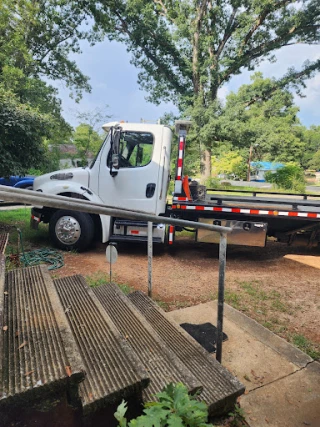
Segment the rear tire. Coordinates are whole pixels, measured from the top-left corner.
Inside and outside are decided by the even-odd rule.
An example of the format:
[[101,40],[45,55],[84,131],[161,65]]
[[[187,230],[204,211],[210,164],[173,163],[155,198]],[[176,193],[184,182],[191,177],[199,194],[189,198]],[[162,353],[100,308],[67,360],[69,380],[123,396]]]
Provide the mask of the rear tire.
[[94,237],[94,222],[89,214],[75,211],[65,210],[58,210],[51,216],[49,223],[49,234],[54,246],[64,250],[71,250],[84,251],[91,245]]

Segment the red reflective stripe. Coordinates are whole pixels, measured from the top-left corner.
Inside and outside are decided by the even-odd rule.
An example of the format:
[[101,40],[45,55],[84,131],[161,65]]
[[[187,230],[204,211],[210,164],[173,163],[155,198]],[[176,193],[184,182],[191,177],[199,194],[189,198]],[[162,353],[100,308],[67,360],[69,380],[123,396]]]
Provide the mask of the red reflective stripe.
[[131,234],[139,234],[139,231],[137,230],[131,230]]
[[170,225],[169,228],[169,237],[168,241],[169,245],[172,245],[173,243],[174,227],[175,226]]
[[184,143],[183,139],[181,140],[180,141],[179,146],[179,150],[184,150]]
[[[251,209],[248,213],[248,209],[233,208],[211,207],[211,208],[203,206],[195,205],[178,205],[179,207],[173,204],[171,209],[181,209],[186,210],[187,208],[202,211],[204,210],[218,212],[235,213],[246,214],[259,215],[282,216],[287,215],[290,217],[300,217],[317,218],[320,214],[307,212],[303,212],[299,213],[300,212],[279,211],[274,210],[270,211],[259,210]],[[188,198],[179,197],[174,200],[181,201],[188,201]]]
[[181,159],[178,159],[177,163],[178,167],[182,167],[183,161],[182,157]]

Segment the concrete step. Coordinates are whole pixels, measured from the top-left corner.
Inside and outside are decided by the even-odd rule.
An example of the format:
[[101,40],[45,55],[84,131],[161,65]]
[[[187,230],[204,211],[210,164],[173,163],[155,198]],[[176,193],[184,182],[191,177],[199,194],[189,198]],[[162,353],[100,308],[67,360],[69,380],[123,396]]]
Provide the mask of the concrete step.
[[38,266],[10,271],[4,274],[4,262],[2,257],[0,272],[0,304],[3,311],[1,318],[0,365],[0,413],[5,414],[13,413],[22,408],[37,406],[41,408],[41,402],[45,402],[46,409],[60,398],[65,398],[67,392],[74,405],[77,399],[78,383],[84,379],[84,373],[82,361],[78,353],[76,345],[52,281],[45,266]]
[[113,322],[87,284],[82,276],[72,276],[54,280],[54,282],[71,328],[76,340],[80,355],[84,361],[86,373],[86,378],[80,385],[80,393],[82,401],[84,416],[88,415],[99,409],[118,403],[123,399],[135,397],[136,402],[142,401],[142,391],[149,383],[148,376],[134,352],[125,339],[121,336]]
[[123,336],[132,347],[140,359],[150,376],[150,386],[144,391],[143,398],[146,402],[154,400],[154,394],[161,391],[164,386],[172,382],[183,382],[187,386],[191,393],[201,390],[201,384],[190,371],[157,335],[154,330],[146,320],[116,285],[109,284],[93,288],[93,291]]
[[127,295],[129,299],[139,310],[155,331],[171,350],[176,354],[189,370],[193,373],[203,386],[203,391],[198,398],[208,403],[210,415],[217,415],[227,413],[234,407],[237,397],[244,393],[245,388],[230,372],[216,361],[214,357],[205,350],[186,332],[177,324],[166,317],[165,312],[158,307],[152,300],[139,291]]
[[0,254],[4,254],[5,252],[6,246],[8,241],[9,235],[8,233],[0,233]]

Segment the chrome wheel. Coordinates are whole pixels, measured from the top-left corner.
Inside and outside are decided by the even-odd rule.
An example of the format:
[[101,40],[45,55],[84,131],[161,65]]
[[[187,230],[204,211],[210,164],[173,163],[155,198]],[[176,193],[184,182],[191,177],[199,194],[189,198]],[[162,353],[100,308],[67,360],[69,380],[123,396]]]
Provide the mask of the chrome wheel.
[[55,226],[55,233],[57,238],[62,244],[67,245],[72,245],[76,243],[79,239],[81,235],[81,228],[79,223],[74,217],[70,216],[63,216],[59,218]]

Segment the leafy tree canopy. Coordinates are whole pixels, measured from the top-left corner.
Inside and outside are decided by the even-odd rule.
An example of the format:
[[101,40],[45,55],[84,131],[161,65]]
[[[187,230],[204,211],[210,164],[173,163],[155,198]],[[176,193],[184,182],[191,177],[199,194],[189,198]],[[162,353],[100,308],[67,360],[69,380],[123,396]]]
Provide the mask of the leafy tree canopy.
[[213,156],[211,160],[212,164],[212,170],[213,176],[224,174],[227,178],[232,177],[245,180],[247,176],[247,164],[248,156],[244,155],[247,153],[242,153],[237,150],[232,151],[227,151],[218,156]]
[[50,118],[46,115],[40,114],[34,111],[27,106],[18,102],[12,92],[8,98],[8,92],[0,88],[0,176],[6,176],[24,173],[29,169],[31,165],[39,165],[43,159],[44,151],[44,147],[42,147],[42,138],[47,135],[46,129],[50,129]]
[[[206,105],[216,99],[219,88],[244,69],[252,70],[263,60],[275,61],[275,51],[283,47],[295,44],[311,44],[320,42],[320,4],[318,0],[224,0],[217,2],[210,0],[120,0],[116,2],[94,1],[89,4],[90,10],[95,19],[96,27],[102,29],[110,40],[117,40],[126,44],[128,51],[133,53],[132,63],[141,70],[138,83],[150,94],[149,99],[157,104],[162,100],[171,100],[181,107],[194,103],[194,97],[200,96],[202,101]],[[247,102],[255,100],[259,96],[264,98],[277,88],[293,85],[297,88],[320,67],[320,60],[306,62],[300,70],[289,69],[286,75],[259,94],[253,93]]]
[[81,123],[75,130],[72,137],[73,142],[76,146],[80,157],[85,162],[86,160],[92,153],[95,154],[97,153],[100,147],[103,140],[103,136],[95,131],[89,124]]
[[304,129],[297,117],[298,109],[294,104],[292,95],[288,90],[282,89],[278,89],[274,91],[272,97],[266,100],[259,100],[247,106],[246,101],[250,93],[262,92],[264,88],[272,86],[274,79],[263,79],[262,73],[256,73],[252,78],[252,84],[241,86],[237,93],[232,93],[228,96],[224,110],[217,120],[215,127],[218,127],[217,133],[221,140],[226,140],[231,142],[236,147],[249,149],[250,146],[254,147],[255,153],[259,160],[263,159],[273,161],[300,161],[304,153],[305,145],[302,134]]
[[[25,174],[30,167],[39,167],[46,162],[46,147],[51,141],[62,142],[70,138],[71,128],[64,120],[61,113],[61,102],[57,96],[57,90],[41,79],[62,80],[70,89],[72,93],[78,100],[83,90],[90,90],[88,78],[81,73],[75,62],[69,59],[70,53],[80,53],[79,40],[87,39],[92,43],[100,38],[100,33],[87,30],[88,11],[85,2],[80,2],[61,0],[21,0],[17,2],[10,0],[3,0],[0,5],[0,95],[4,101],[0,108],[1,161],[0,176],[15,173]],[[23,139],[23,129],[25,134]],[[16,152],[21,149],[21,153]]]

